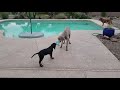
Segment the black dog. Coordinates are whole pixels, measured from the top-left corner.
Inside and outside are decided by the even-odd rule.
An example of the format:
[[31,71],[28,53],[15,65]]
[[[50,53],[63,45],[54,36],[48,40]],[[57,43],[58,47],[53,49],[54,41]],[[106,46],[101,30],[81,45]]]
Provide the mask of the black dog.
[[54,59],[54,57],[52,57],[53,47],[55,50],[56,46],[56,43],[52,43],[54,44],[51,44],[51,46],[47,48],[42,50],[39,52],[34,54],[31,58],[35,55],[38,54],[39,58],[39,63],[40,67],[44,67],[43,66],[41,63],[42,59],[43,61],[44,56],[49,54],[51,59]]

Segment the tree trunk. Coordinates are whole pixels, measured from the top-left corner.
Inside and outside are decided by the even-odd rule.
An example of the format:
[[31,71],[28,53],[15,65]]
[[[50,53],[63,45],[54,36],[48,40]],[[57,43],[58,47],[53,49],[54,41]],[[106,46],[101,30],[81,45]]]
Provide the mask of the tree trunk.
[[32,27],[31,16],[29,11],[29,15],[30,23],[31,27],[30,25],[31,29],[31,35],[32,33]]
[[30,13],[26,12],[26,15],[29,19],[29,14]]
[[32,33],[32,27],[31,18],[30,18],[31,30],[31,35]]

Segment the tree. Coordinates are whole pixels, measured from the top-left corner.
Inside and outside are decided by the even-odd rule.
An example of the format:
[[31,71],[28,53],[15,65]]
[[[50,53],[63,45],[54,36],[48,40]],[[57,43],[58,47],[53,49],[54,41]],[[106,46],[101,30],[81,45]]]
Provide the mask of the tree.
[[[24,16],[27,16],[28,18],[32,17],[30,18],[35,19],[37,14],[40,12],[25,12]],[[30,17],[29,15],[30,13]]]
[[32,22],[31,21],[32,17],[32,13],[30,12],[25,12],[27,17],[30,19],[30,23],[31,27],[30,26],[31,30],[31,35],[32,33]]
[[29,11],[29,15],[31,27],[31,35],[32,33],[32,27],[31,16],[30,12]]
[[37,13],[37,12],[33,12],[33,17],[35,20]]

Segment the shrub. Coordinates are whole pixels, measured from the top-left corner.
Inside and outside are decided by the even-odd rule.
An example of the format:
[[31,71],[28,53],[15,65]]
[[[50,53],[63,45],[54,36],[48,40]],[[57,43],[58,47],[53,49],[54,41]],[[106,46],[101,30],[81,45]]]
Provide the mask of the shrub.
[[79,12],[75,12],[74,14],[74,18],[77,19],[90,19],[90,17],[84,13]]
[[69,19],[73,17],[74,12],[65,12],[65,15],[68,17],[66,18],[70,18]]
[[55,18],[56,19],[66,19],[67,17],[64,13],[60,13],[56,15]]
[[43,19],[49,19],[51,17],[48,15],[41,15],[40,18]]
[[81,13],[79,12],[75,12],[73,17],[76,19],[80,19],[81,17]]
[[14,19],[19,19],[19,16],[15,16]]
[[73,19],[90,19],[90,17],[84,13],[80,12],[70,12],[65,14],[70,18],[71,15]]
[[2,13],[1,14],[1,18],[4,19],[8,19],[8,13],[4,13],[6,12]]
[[17,15],[13,18],[16,19],[25,19],[25,17],[21,15]]
[[19,15],[19,19],[24,19],[26,18],[22,15]]
[[91,19],[88,15],[82,14],[79,19]]

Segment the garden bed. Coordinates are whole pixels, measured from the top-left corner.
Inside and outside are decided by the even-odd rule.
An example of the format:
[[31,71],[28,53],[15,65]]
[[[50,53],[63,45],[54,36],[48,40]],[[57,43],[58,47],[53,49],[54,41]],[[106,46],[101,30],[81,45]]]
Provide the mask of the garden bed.
[[103,36],[101,35],[97,35],[97,37],[107,48],[111,51],[113,55],[115,55],[118,60],[120,60],[120,34],[115,35],[113,38],[114,38],[118,41],[116,42],[112,42],[111,40],[103,38]]

